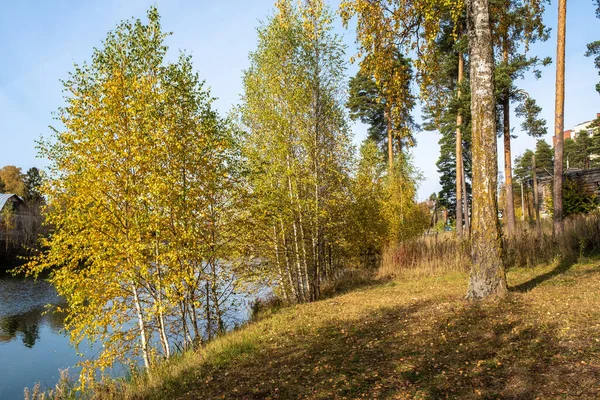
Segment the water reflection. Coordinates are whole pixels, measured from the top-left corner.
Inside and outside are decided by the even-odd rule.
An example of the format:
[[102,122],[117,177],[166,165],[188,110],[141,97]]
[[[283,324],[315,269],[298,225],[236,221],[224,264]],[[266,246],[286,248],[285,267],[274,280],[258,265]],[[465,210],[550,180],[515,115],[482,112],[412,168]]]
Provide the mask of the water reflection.
[[49,326],[53,331],[58,332],[62,329],[64,321],[63,313],[52,312],[46,305],[58,305],[62,303],[52,285],[42,280],[24,279],[4,276],[0,276],[0,343],[14,340],[19,338],[25,347],[32,348],[39,339],[39,327],[43,324]]
[[68,338],[62,331],[65,315],[50,311],[45,305],[64,305],[54,288],[47,281],[19,278],[10,276],[0,275],[0,399],[16,399],[23,398],[23,390],[26,386],[31,387],[37,382],[41,382],[43,387],[52,387],[58,378],[59,369],[75,366],[80,359],[70,344]]
[[[52,285],[45,281],[4,276],[0,274],[0,399],[22,399],[24,387],[32,387],[36,382],[40,382],[43,388],[52,388],[59,379],[59,370],[70,367],[69,376],[77,378],[80,369],[76,366],[82,359],[72,346],[67,335],[63,331],[65,313],[50,312],[45,305],[65,306]],[[248,319],[249,312],[248,305],[255,296],[233,295],[231,301],[230,328]],[[91,345],[84,341],[79,349],[85,359],[92,359],[101,349],[101,344]],[[118,366],[109,372],[113,376],[123,375],[124,369]],[[258,297],[267,297],[270,290],[264,287],[256,293]]]
[[[0,317],[0,343],[9,342],[13,340],[20,340],[25,347],[30,348],[34,347],[36,343],[40,338],[40,325],[47,325],[54,333],[59,333],[63,327],[65,314],[51,311],[45,307],[39,307],[20,314]],[[0,309],[3,307],[0,304]]]

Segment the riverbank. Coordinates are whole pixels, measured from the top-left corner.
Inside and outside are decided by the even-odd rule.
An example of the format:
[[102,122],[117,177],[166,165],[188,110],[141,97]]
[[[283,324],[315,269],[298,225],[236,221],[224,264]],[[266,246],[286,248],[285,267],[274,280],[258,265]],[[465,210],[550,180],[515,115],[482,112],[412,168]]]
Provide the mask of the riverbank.
[[114,383],[95,394],[102,398],[189,399],[204,398],[257,399],[430,398],[555,398],[560,397],[597,398],[600,393],[600,258],[583,260],[577,264],[552,264],[531,269],[514,269],[507,274],[511,292],[507,300],[470,303],[463,300],[468,278],[465,273],[452,273],[433,277],[401,278],[391,281],[379,281],[339,296],[313,303],[284,308],[265,315],[258,321],[216,340],[200,351],[188,353],[163,366],[152,380],[139,379],[123,384]]

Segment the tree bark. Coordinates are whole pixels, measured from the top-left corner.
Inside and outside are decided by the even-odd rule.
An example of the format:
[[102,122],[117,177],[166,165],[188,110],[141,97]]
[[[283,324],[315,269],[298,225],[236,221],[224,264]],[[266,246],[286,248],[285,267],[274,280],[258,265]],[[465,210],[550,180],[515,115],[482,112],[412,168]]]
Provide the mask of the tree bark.
[[[298,229],[296,223],[296,217],[294,216],[292,223],[293,230],[294,244],[296,263],[296,269],[298,284],[299,300],[303,302],[306,301],[307,289],[304,283],[304,276],[302,272],[301,263],[300,248],[298,242]],[[288,191],[290,203],[291,208],[293,209],[295,205],[294,196],[292,188],[291,178],[288,174],[287,180],[288,184]],[[290,168],[290,163],[288,155],[287,161],[288,171]]]
[[285,280],[285,276],[283,268],[280,261],[278,241],[278,235],[276,226],[274,223],[273,228],[274,237],[273,235],[274,245],[274,250],[279,277],[279,283],[281,287],[285,302],[290,304],[290,297],[288,292],[288,288]]
[[[458,111],[456,119],[456,198],[456,233],[459,239],[463,239],[463,211],[464,207],[463,200],[463,183],[464,175],[462,147],[462,115],[460,111]],[[464,69],[464,63],[462,55],[460,53],[458,64],[458,78],[457,82],[458,88],[457,95],[459,99],[461,95],[460,85],[462,84]]]
[[534,212],[532,212],[531,208],[532,206],[533,200],[532,197],[534,196],[528,192],[526,194],[527,198],[526,199],[527,208],[527,212],[529,224],[533,224],[534,218]]
[[537,180],[536,165],[535,155],[533,155],[532,158],[533,181],[534,195],[534,207],[536,218],[536,228],[538,236],[541,236],[541,224],[539,206],[539,197]]
[[288,244],[285,230],[283,220],[280,219],[280,223],[282,235],[284,255],[285,260],[286,264],[286,269],[288,281],[291,291],[296,302],[299,303],[300,301],[299,293],[300,291],[299,282],[296,278],[295,283],[292,275],[293,267],[290,262],[288,251]]
[[384,114],[387,124],[388,147],[388,167],[390,172],[390,174],[393,168],[393,140],[392,133],[391,114],[391,110],[387,106]]
[[469,208],[468,195],[466,187],[466,177],[464,165],[464,159],[462,163],[462,182],[463,200],[464,206],[463,217],[465,222],[464,233],[467,237],[470,237],[470,221]]
[[132,290],[134,297],[134,304],[136,309],[136,313],[138,321],[138,325],[140,336],[140,341],[144,366],[147,373],[150,374],[150,364],[149,353],[148,338],[145,324],[143,311],[138,294],[137,284],[134,281],[132,284]]
[[555,110],[555,143],[554,166],[553,210],[553,236],[556,238],[562,235],[564,230],[563,217],[563,201],[562,197],[563,185],[563,159],[564,139],[563,135],[564,127],[564,101],[565,79],[565,52],[566,30],[566,0],[559,0],[558,5],[558,17],[556,71],[556,87]]
[[521,219],[524,223],[525,219],[525,208],[524,191],[524,187],[522,179],[520,183],[521,191],[521,201],[522,213],[522,217]]
[[210,284],[208,279],[207,279],[205,284],[206,310],[206,324],[207,340],[210,342],[212,339],[212,316],[210,304]]
[[[503,114],[503,129],[504,151],[505,192],[506,212],[505,218],[508,234],[514,235],[516,223],[515,218],[512,178],[512,166],[511,143],[510,120],[510,101],[508,93],[506,89],[502,100]],[[504,52],[504,59],[506,63],[508,60],[508,53]]]
[[158,283],[157,298],[157,306],[158,314],[159,330],[160,338],[163,349],[164,354],[167,359],[170,358],[171,354],[170,346],[167,335],[164,314],[163,291],[162,277],[162,273],[161,264],[159,258],[159,239],[157,234],[155,245],[155,262],[157,270]]
[[470,72],[473,151],[473,191],[472,248],[472,264],[467,299],[479,299],[491,296],[502,296],[508,293],[502,255],[502,239],[498,216],[497,189],[497,157],[496,112],[493,77],[494,69],[488,0],[467,0],[467,18],[469,29]]

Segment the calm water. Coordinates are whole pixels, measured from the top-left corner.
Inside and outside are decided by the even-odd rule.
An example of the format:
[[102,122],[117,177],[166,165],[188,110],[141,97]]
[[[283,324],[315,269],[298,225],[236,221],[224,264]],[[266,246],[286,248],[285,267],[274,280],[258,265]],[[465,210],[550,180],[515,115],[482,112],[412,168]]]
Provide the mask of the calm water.
[[[70,376],[77,377],[80,370],[74,366],[81,360],[70,343],[68,336],[62,332],[64,316],[56,313],[45,312],[48,304],[61,305],[62,301],[51,284],[42,280],[24,279],[5,275],[0,270],[0,400],[23,399],[24,387],[32,388],[37,381],[44,388],[53,388],[59,377],[59,370],[69,368]],[[247,319],[249,313],[248,304],[256,296],[236,296],[239,307],[234,314],[234,320],[239,323]],[[80,349],[86,357],[93,357],[96,351],[88,346]],[[271,291],[265,288],[259,292],[259,297],[266,297]]]
[[[0,399],[22,399],[24,387],[31,387],[39,381],[43,388],[53,387],[58,380],[60,369],[70,368],[73,376],[79,372],[74,367],[81,359],[70,344],[68,337],[62,332],[64,316],[56,313],[45,313],[47,304],[59,305],[61,301],[53,287],[47,281],[17,278],[0,274]],[[85,347],[82,351],[89,356],[92,350]]]

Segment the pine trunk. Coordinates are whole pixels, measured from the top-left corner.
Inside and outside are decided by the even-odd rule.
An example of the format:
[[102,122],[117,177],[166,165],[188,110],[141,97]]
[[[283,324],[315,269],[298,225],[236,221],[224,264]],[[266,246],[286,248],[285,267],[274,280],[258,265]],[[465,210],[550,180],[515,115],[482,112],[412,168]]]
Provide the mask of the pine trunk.
[[493,81],[494,69],[488,0],[469,0],[467,10],[469,29],[469,38],[471,89],[471,102],[473,149],[473,182],[472,259],[472,264],[467,299],[481,299],[492,295],[503,296],[508,292],[502,257],[502,238],[498,219],[497,188],[497,159],[496,112]]
[[565,79],[565,50],[566,28],[566,0],[559,0],[558,5],[557,61],[556,78],[555,119],[555,134],[554,175],[553,202],[553,234],[555,238],[560,237],[563,233],[564,228],[563,219],[563,200],[562,196],[563,184],[563,157],[564,139],[563,135],[564,127],[564,101]]
[[541,235],[541,223],[539,205],[539,197],[537,179],[536,166],[536,162],[535,155],[533,155],[532,158],[533,181],[534,195],[534,207],[536,218],[536,229],[539,237]]
[[[462,147],[462,116],[460,110],[458,111],[456,119],[456,143],[455,147],[456,151],[456,233],[459,239],[463,239],[463,185],[464,173]],[[464,70],[464,66],[462,54],[459,56],[458,71],[458,77],[457,84],[459,87],[457,95],[460,99],[461,93],[460,86],[462,83]]]
[[505,183],[505,202],[506,212],[505,218],[507,230],[509,235],[514,235],[516,224],[515,217],[512,178],[512,166],[511,143],[510,120],[510,102],[508,97],[508,93],[505,93],[503,100],[503,125],[504,147],[504,161]]
[[522,179],[520,183],[521,191],[521,201],[522,215],[521,220],[524,221],[525,221],[525,208],[524,191],[524,187]]

